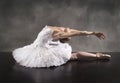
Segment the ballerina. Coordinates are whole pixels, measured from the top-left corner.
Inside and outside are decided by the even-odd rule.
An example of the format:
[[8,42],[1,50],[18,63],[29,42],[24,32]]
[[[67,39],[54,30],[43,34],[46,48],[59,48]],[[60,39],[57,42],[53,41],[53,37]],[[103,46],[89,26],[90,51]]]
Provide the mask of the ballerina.
[[18,63],[23,66],[28,67],[44,67],[59,66],[64,64],[68,61],[71,60],[88,59],[94,59],[92,60],[101,59],[107,59],[109,60],[111,56],[107,54],[99,53],[91,53],[80,51],[76,52],[72,52],[72,50],[71,46],[67,43],[65,42],[71,39],[71,37],[76,36],[81,36],[94,35],[100,39],[105,39],[105,35],[103,33],[99,32],[81,31],[75,29],[65,28],[64,27],[48,26],[46,25],[40,32],[35,40],[32,44],[24,46],[25,47],[18,48],[16,49],[12,52],[13,56],[17,63]]

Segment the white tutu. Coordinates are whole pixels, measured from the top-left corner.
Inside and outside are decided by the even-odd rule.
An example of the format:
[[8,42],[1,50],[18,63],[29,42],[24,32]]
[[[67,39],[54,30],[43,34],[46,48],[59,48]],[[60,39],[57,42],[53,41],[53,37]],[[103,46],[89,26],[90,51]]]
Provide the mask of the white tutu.
[[28,67],[44,67],[57,66],[61,65],[65,63],[70,59],[72,50],[70,45],[67,43],[62,43],[58,40],[59,41],[52,41],[52,36],[53,30],[51,29],[47,26],[45,26],[42,31],[38,34],[38,36],[35,41],[31,44],[23,47],[21,48],[15,49],[13,52],[13,56],[17,63],[19,63],[21,65]]

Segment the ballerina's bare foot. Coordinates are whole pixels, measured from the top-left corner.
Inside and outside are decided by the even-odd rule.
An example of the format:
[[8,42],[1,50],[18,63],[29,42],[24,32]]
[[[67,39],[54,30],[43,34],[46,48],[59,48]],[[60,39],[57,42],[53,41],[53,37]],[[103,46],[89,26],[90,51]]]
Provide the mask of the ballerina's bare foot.
[[110,55],[101,53],[96,53],[96,56],[98,60],[108,60],[112,57]]

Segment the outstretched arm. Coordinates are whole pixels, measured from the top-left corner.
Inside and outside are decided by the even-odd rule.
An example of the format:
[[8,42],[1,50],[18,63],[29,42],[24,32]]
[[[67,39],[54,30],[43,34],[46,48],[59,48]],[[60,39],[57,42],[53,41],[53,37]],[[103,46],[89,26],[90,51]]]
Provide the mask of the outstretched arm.
[[97,36],[99,39],[104,39],[105,37],[106,36],[102,33],[98,32],[84,31],[80,31],[75,29],[66,28],[62,27],[56,27],[48,26],[55,31],[53,33],[53,37],[56,41],[58,39],[62,39],[71,37],[76,36],[82,36],[93,35]]
[[71,28],[71,32],[76,33],[78,32],[79,37],[80,36],[93,35],[94,35],[100,39],[105,39],[105,35],[103,33],[99,32],[87,31],[80,31],[72,29]]

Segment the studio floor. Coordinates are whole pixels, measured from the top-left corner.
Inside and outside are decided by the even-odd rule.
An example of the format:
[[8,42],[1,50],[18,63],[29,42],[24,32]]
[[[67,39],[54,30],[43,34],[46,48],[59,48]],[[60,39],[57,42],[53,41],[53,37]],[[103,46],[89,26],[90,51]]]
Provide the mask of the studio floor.
[[120,83],[120,52],[111,52],[107,54],[110,54],[112,56],[110,61],[100,60],[102,61],[75,61],[69,62],[66,64],[59,67],[43,68],[27,68],[19,65],[15,63],[14,58],[13,60],[12,53],[10,52],[1,52],[0,55],[0,83]]

